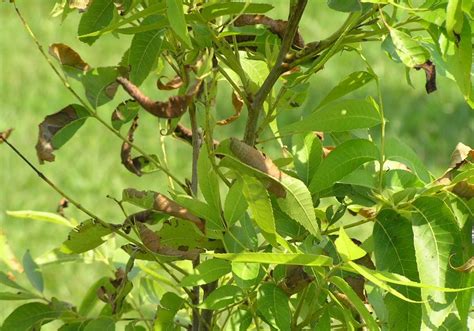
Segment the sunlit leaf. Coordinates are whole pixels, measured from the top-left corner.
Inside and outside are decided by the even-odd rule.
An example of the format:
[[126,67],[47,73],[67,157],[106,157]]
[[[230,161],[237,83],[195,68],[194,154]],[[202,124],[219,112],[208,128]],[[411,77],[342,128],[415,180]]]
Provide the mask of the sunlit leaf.
[[335,241],[335,245],[337,250],[339,254],[343,260],[356,260],[363,257],[367,254],[364,250],[355,244],[345,231],[343,227],[340,227],[339,232],[339,237]]
[[197,285],[202,285],[207,284],[231,272],[231,264],[227,261],[219,259],[210,259],[203,262],[193,269],[193,273],[189,275],[184,277],[181,281],[180,286],[187,287]]
[[222,253],[209,254],[209,255],[219,259],[229,260],[235,262],[260,263],[292,265],[315,266],[332,266],[332,260],[329,256],[322,255],[295,253]]

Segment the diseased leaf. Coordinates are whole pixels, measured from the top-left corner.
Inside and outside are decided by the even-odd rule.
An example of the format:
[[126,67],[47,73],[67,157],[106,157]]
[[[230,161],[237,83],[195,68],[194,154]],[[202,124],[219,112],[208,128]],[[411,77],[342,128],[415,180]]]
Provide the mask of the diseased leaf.
[[197,285],[202,285],[207,284],[218,279],[223,276],[231,272],[231,266],[230,262],[218,259],[210,259],[203,262],[193,269],[193,273],[186,276],[181,280],[180,286],[187,287]]
[[138,176],[142,176],[141,170],[141,166],[136,158],[132,159],[131,153],[132,149],[132,145],[129,143],[133,143],[134,139],[133,137],[134,133],[138,126],[138,114],[134,119],[131,125],[127,135],[127,141],[122,142],[121,151],[121,161],[125,168]]
[[80,105],[72,104],[51,115],[46,116],[39,126],[39,134],[38,141],[35,147],[40,164],[44,164],[44,161],[52,162],[56,159],[53,151],[58,149],[68,141],[84,123],[89,115],[88,111]]
[[450,266],[455,270],[461,272],[465,272],[470,273],[474,272],[474,257],[471,257],[470,259],[465,262],[465,263],[458,267]]
[[28,292],[28,290],[18,284],[14,281],[15,279],[15,277],[11,274],[7,274],[1,271],[0,272],[0,283],[9,287],[14,288],[21,291]]
[[244,252],[240,253],[222,253],[207,254],[215,258],[228,260],[234,262],[261,263],[291,265],[314,266],[332,266],[332,258],[323,255],[296,253],[247,253]]
[[167,16],[170,18],[169,23],[171,28],[177,36],[188,48],[192,48],[192,43],[188,33],[186,22],[183,9],[183,5],[182,0],[166,0],[167,9]]
[[[160,53],[163,41],[164,29],[155,29],[135,34],[132,40],[129,53],[128,63],[131,67],[130,74],[130,81],[136,85],[140,86],[156,64]],[[161,16],[149,16],[139,24],[142,26],[150,25],[166,19]]]
[[[223,223],[219,213],[214,210],[206,203],[194,198],[192,198],[186,195],[179,195],[174,199],[181,205],[187,209],[193,214],[205,220],[206,235],[216,239],[221,237],[221,233],[224,229]],[[217,235],[217,237],[214,236]]]
[[175,248],[180,248],[185,249],[205,247],[206,243],[206,237],[204,237],[202,232],[193,224],[189,222],[182,222],[178,220],[168,220],[163,223],[161,229],[157,232],[160,237],[160,243],[164,246]]
[[68,238],[63,244],[61,248],[61,251],[67,254],[75,254],[82,253],[95,248],[106,242],[101,238],[112,233],[111,228],[104,227],[103,225],[92,220],[87,221],[83,222],[74,229],[69,233]]
[[18,307],[7,317],[3,323],[2,327],[2,331],[29,331],[37,325],[43,325],[57,318],[61,315],[61,311],[54,311],[49,305],[37,302],[31,302]]
[[113,15],[115,8],[114,4],[114,0],[103,0],[99,1],[92,1],[91,5],[87,9],[87,10],[82,16],[78,26],[78,32],[79,40],[91,45],[100,37],[97,36],[92,36],[84,37],[83,35],[89,34],[93,32],[99,31],[107,26],[112,21]]
[[85,89],[85,93],[88,100],[93,107],[96,108],[105,104],[112,100],[116,93],[118,86],[116,79],[120,74],[123,74],[123,68],[111,67],[102,67],[89,70],[82,79],[82,83]]
[[288,298],[284,291],[274,284],[270,283],[265,283],[259,287],[258,291],[256,308],[257,306],[257,312],[267,324],[276,329],[281,330],[290,330],[291,318],[291,313]]
[[60,64],[64,67],[69,67],[80,71],[85,72],[92,68],[82,59],[80,55],[67,45],[60,43],[56,43],[49,46],[49,53],[58,60]]
[[287,134],[297,132],[319,131],[330,132],[342,132],[354,129],[365,128],[369,128],[377,125],[381,123],[381,118],[377,104],[372,98],[365,100],[359,99],[337,100],[327,104],[320,108],[315,109],[311,114],[305,117],[304,121],[300,121],[281,127],[280,134]]
[[141,223],[137,223],[137,224],[139,236],[142,242],[146,248],[153,252],[158,252],[160,247],[160,238],[155,232],[148,228],[145,224]]
[[201,86],[201,81],[199,80],[195,81],[184,95],[172,96],[165,102],[153,101],[139,90],[137,86],[136,86],[127,79],[123,77],[118,77],[117,82],[121,84],[126,91],[131,96],[148,112],[156,117],[165,118],[178,118],[186,111],[188,106],[199,91]]
[[126,100],[118,105],[112,114],[111,119],[112,125],[116,130],[120,130],[121,127],[135,118],[139,110],[139,105],[136,101],[132,100]]
[[337,181],[349,174],[363,164],[372,161],[379,159],[379,152],[376,146],[370,141],[362,139],[356,139],[347,141],[336,147],[321,163],[316,171],[310,184],[309,188],[312,193],[318,192],[333,185]]
[[33,259],[28,249],[24,254],[23,259],[23,265],[28,279],[35,289],[36,288],[39,292],[43,292],[44,288],[44,282],[43,277],[41,271],[39,267]]
[[234,114],[227,118],[223,120],[220,120],[215,123],[218,125],[226,125],[231,123],[238,119],[240,116],[241,111],[244,104],[244,103],[241,97],[234,91],[233,90],[232,97],[232,103],[234,110]]
[[174,78],[165,83],[162,82],[160,77],[157,81],[157,86],[159,90],[172,90],[180,88],[183,84],[184,83],[181,77],[177,75]]
[[425,87],[426,91],[428,94],[433,92],[437,90],[436,81],[436,68],[434,64],[430,61],[428,60],[427,62],[420,65],[413,67],[417,70],[423,69],[425,71],[426,81]]

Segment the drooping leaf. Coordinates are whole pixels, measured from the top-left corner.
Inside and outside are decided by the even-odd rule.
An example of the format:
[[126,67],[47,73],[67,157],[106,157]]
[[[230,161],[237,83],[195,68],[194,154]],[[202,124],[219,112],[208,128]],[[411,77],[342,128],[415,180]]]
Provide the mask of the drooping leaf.
[[205,246],[206,239],[200,231],[196,227],[196,226],[189,222],[181,222],[177,220],[170,220],[162,223],[164,224],[158,232],[160,239],[161,245],[176,248],[197,248]]
[[39,292],[43,292],[44,288],[44,282],[42,273],[39,267],[33,259],[30,254],[29,250],[27,250],[24,255],[22,260],[24,269],[28,279],[35,289],[36,288]]
[[235,262],[260,263],[293,265],[312,266],[332,266],[332,258],[323,255],[296,253],[215,253],[209,255],[215,258],[229,260]]
[[292,144],[293,162],[294,162],[296,171],[299,177],[305,184],[309,184],[317,168],[322,160],[322,145],[320,139],[313,133],[308,133],[306,134],[295,134],[292,138]]
[[[446,287],[455,288],[459,287],[462,275],[449,268],[449,256],[457,252],[460,256],[462,251],[460,235],[456,227],[456,222],[451,212],[442,200],[434,197],[420,197],[413,203],[414,213],[412,217],[414,240],[414,244],[420,281],[423,283],[441,287]],[[421,293],[421,298],[429,302],[423,305],[423,325],[434,326],[439,327],[447,316],[454,304],[455,295],[445,293],[440,291],[427,288],[422,288]]]
[[49,305],[37,302],[31,302],[18,307],[7,317],[3,323],[2,327],[2,331],[29,331],[39,323],[40,325],[45,324],[57,318],[61,315],[61,311],[54,311]]
[[337,251],[343,260],[347,261],[354,260],[361,258],[367,254],[364,250],[355,244],[352,239],[348,236],[343,227],[340,227],[339,232],[339,237],[335,240],[335,244]]
[[35,147],[40,164],[42,164],[46,161],[53,162],[55,158],[53,151],[58,149],[68,141],[84,123],[89,115],[88,111],[80,105],[72,104],[51,115],[46,116],[39,126],[39,132],[38,141]]
[[273,328],[280,330],[289,330],[291,322],[291,312],[287,295],[277,285],[270,283],[265,283],[259,287],[257,299],[257,313],[262,317],[265,322]]
[[241,218],[247,209],[248,205],[242,192],[243,188],[243,181],[239,179],[234,182],[229,190],[228,194],[227,194],[224,206],[224,217],[226,221],[229,226],[233,224]]
[[82,16],[78,26],[78,35],[80,40],[90,45],[92,45],[98,38],[98,36],[92,36],[84,37],[83,35],[89,34],[93,32],[99,31],[104,28],[112,21],[113,15],[115,8],[114,4],[114,0],[104,0],[102,1],[92,1],[86,12]]
[[472,257],[460,266],[456,267],[451,267],[455,270],[461,272],[465,272],[470,273],[474,272],[474,257]]
[[[154,29],[152,30],[135,34],[132,40],[129,53],[128,63],[131,67],[130,76],[130,81],[136,85],[140,86],[152,70],[157,61],[159,54],[160,54],[163,41],[164,29]],[[166,19],[162,16],[149,16],[139,24],[140,26],[144,26],[155,23]]]
[[218,125],[226,125],[231,123],[238,119],[242,110],[244,103],[241,97],[234,91],[233,90],[232,97],[232,103],[234,110],[234,114],[227,118],[223,120],[220,120],[215,123]]
[[170,26],[176,35],[188,48],[192,48],[192,43],[188,33],[186,22],[183,9],[183,5],[182,0],[166,0],[167,8],[167,16],[172,19],[169,20]]
[[[373,229],[374,249],[376,264],[378,270],[397,273],[410,279],[415,281],[419,281],[418,271],[416,263],[412,227],[409,220],[402,217],[393,210],[386,209],[379,213]],[[420,305],[404,301],[392,295],[389,294],[385,296],[384,300],[388,314],[388,322],[390,328],[400,327],[407,330],[415,330],[420,328],[422,315]],[[405,286],[399,286],[395,288],[407,297],[414,300],[420,300],[420,290],[416,288]]]
[[347,141],[336,147],[321,163],[316,171],[310,184],[309,188],[312,193],[317,192],[329,187],[356,169],[362,164],[379,159],[379,152],[376,146],[370,141],[362,139],[356,139]]
[[75,71],[79,73],[84,73],[92,68],[82,59],[80,55],[67,45],[60,43],[50,44],[49,53],[58,60],[68,74],[71,69],[73,73]]
[[363,7],[362,8],[363,5],[360,0],[328,0],[327,3],[329,7],[330,8],[337,11],[342,12],[350,12],[361,11]]
[[322,108],[318,108],[309,115],[305,117],[304,121],[299,121],[285,126],[280,129],[281,134],[287,134],[297,132],[317,131],[332,132],[340,132],[362,128],[369,128],[377,125],[381,123],[381,119],[376,102],[372,99],[365,100],[359,99],[350,99],[346,100],[337,100],[324,105]]
[[400,30],[390,28],[389,32],[395,47],[395,50],[401,60],[407,67],[412,68],[416,66],[421,65],[429,60],[429,53],[421,44],[406,33]]
[[237,286],[231,285],[226,284],[216,289],[209,294],[203,301],[199,306],[200,308],[211,309],[211,310],[222,309],[240,299],[243,294],[241,289]]
[[182,79],[179,75],[176,75],[176,76],[167,82],[165,83],[162,82],[160,77],[157,81],[157,86],[159,90],[174,90],[180,88],[183,84],[184,83]]
[[319,108],[330,102],[338,99],[364,86],[368,83],[374,79],[374,77],[371,73],[364,71],[357,71],[350,74],[350,75],[338,83],[325,97],[319,104],[318,107]]
[[137,226],[139,231],[138,232],[140,239],[145,247],[149,249],[150,251],[154,252],[158,252],[160,248],[160,239],[159,235],[150,229],[144,224],[142,223],[138,223]]
[[95,248],[106,242],[101,238],[112,233],[112,229],[92,220],[88,220],[83,222],[69,233],[68,238],[63,244],[61,248],[61,251],[67,254],[75,254],[82,253]]
[[425,73],[426,80],[425,89],[428,94],[433,92],[437,90],[436,81],[436,68],[434,64],[430,61],[428,60],[427,62],[420,65],[413,67],[417,70],[423,69]]
[[186,276],[180,281],[180,286],[187,287],[197,285],[202,285],[207,284],[218,279],[223,276],[231,272],[231,266],[230,262],[224,260],[218,259],[210,259],[203,262],[193,269],[193,273]]
[[98,67],[100,68],[95,68],[87,72],[81,80],[84,87],[86,96],[91,105],[96,108],[105,104],[112,100],[116,93],[118,86],[116,79],[124,69],[115,67]]

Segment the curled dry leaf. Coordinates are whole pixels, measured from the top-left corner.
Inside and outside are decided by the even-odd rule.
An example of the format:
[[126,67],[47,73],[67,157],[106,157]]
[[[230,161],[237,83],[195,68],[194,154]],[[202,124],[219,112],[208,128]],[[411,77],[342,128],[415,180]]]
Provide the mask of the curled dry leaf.
[[166,102],[154,101],[140,91],[140,89],[124,77],[118,77],[117,81],[126,91],[132,97],[147,111],[153,115],[162,118],[176,118],[184,114],[192,100],[199,91],[201,86],[201,81],[197,79],[184,95],[174,96],[170,97]]
[[286,192],[283,185],[278,182],[287,175],[280,171],[278,167],[273,162],[271,159],[263,155],[260,151],[249,145],[234,138],[230,138],[230,148],[240,161],[272,177],[278,181],[270,181],[267,185],[267,189],[278,197],[282,198],[286,196]]
[[8,139],[14,129],[13,128],[9,128],[9,129],[0,132],[0,144],[4,142],[3,141]]
[[132,147],[130,143],[133,143],[134,139],[133,137],[134,133],[138,126],[138,116],[136,116],[133,121],[131,126],[128,132],[127,139],[129,141],[124,141],[121,148],[121,160],[126,169],[138,176],[142,175],[139,162],[135,159],[132,159],[131,155]]
[[474,272],[474,257],[471,257],[470,259],[460,266],[459,267],[455,267],[451,265],[451,261],[450,264],[451,268],[460,272],[465,272],[470,273]]
[[155,218],[154,220],[155,213],[151,210],[144,210],[130,215],[124,220],[122,227],[122,228],[126,234],[130,233],[131,228],[133,224],[139,223],[143,223],[154,224]]
[[134,99],[129,99],[119,104],[113,112],[111,118],[112,126],[118,131],[121,127],[121,126],[127,123],[133,119],[137,115],[139,108],[138,104]]
[[159,90],[172,90],[180,88],[183,84],[183,81],[181,77],[177,75],[172,79],[166,83],[163,83],[160,78],[157,81],[157,86]]
[[49,46],[49,53],[59,61],[63,66],[67,66],[72,67],[78,69],[82,71],[87,71],[92,68],[80,57],[80,55],[67,45],[60,43],[56,43]]
[[[264,15],[250,15],[246,14],[238,17],[234,22],[234,26],[241,26],[261,24],[269,28],[270,31],[275,34],[282,40],[284,36],[288,25],[288,21],[280,20],[276,20]],[[304,48],[305,46],[304,40],[298,30],[297,31],[293,41],[293,46],[300,48]]]
[[35,147],[40,164],[42,164],[46,161],[51,162],[55,160],[55,157],[53,153],[54,150],[58,149],[71,138],[74,133],[82,126],[89,114],[85,108],[79,105],[72,104],[53,114],[46,116],[39,126],[39,134],[38,141]]
[[423,69],[425,72],[426,80],[425,87],[426,91],[428,94],[433,92],[437,90],[436,81],[436,68],[434,64],[429,60],[424,63],[420,65],[413,67],[417,70]]
[[232,97],[232,103],[234,110],[234,114],[226,119],[218,121],[216,124],[219,125],[226,125],[233,122],[239,118],[241,113],[242,108],[244,103],[241,97],[234,91],[233,90]]
[[142,242],[146,248],[155,253],[159,251],[160,245],[160,238],[155,232],[148,228],[145,224],[141,223],[137,223],[137,226],[139,231],[139,235]]

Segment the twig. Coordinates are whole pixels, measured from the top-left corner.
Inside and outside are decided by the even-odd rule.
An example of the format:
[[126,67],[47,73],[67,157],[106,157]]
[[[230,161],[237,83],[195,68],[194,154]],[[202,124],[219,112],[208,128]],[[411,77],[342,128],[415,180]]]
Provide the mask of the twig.
[[290,7],[290,11],[287,29],[283,38],[280,50],[275,64],[262,85],[256,94],[247,112],[249,112],[244,135],[244,141],[248,144],[253,146],[255,142],[257,125],[259,116],[263,107],[263,103],[280,76],[288,69],[282,65],[287,54],[292,44],[297,31],[298,27],[300,21],[307,3],[307,0],[298,0],[296,4],[292,7]]

